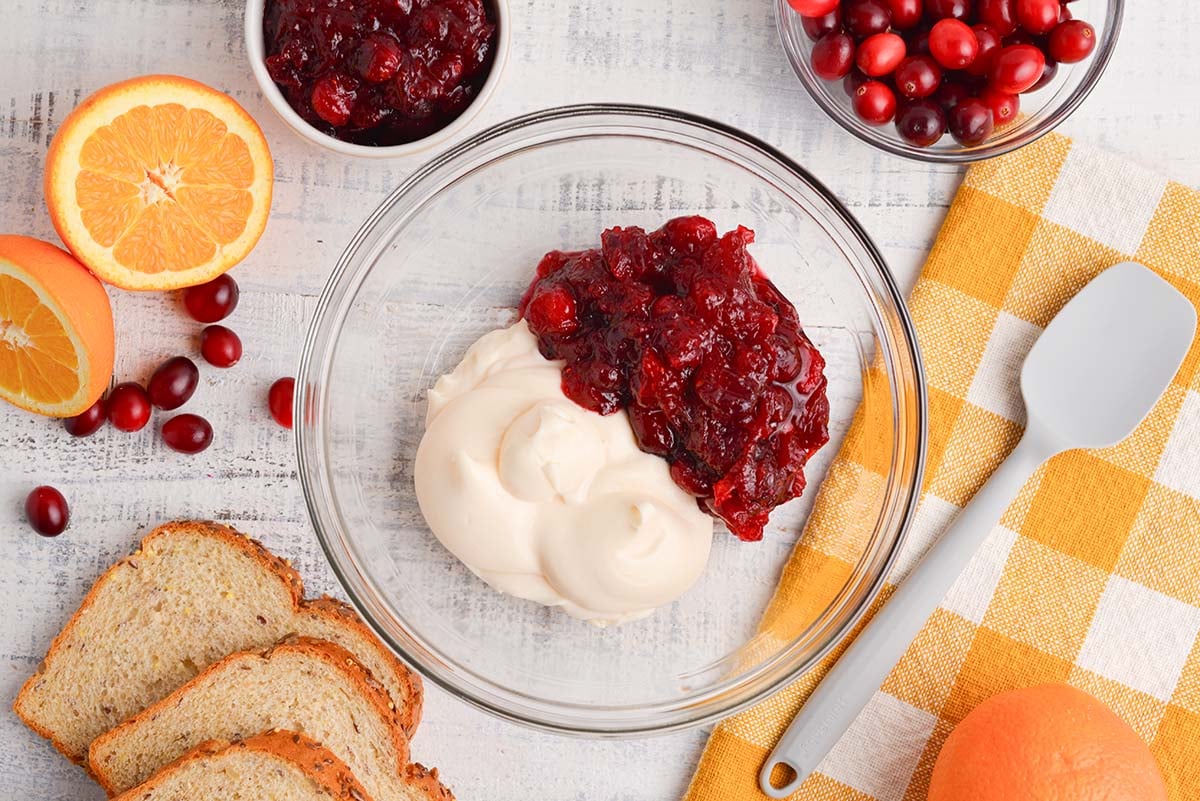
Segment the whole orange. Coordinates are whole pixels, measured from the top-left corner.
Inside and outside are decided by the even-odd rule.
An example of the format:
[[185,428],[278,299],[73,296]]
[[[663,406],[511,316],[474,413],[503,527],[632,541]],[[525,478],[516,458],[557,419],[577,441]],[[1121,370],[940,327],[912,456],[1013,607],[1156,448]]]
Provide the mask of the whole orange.
[[1102,702],[1079,690],[1059,683],[1001,693],[982,703],[965,717],[945,742],[933,770],[928,801],[1163,801],[1167,798],[1163,778],[1151,752],[1137,734]]

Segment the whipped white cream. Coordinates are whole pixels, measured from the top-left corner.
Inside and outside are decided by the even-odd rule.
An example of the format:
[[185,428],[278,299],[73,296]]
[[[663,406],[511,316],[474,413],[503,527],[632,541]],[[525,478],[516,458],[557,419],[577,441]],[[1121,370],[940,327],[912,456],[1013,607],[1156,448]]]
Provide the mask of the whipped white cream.
[[424,517],[437,538],[478,576],[501,592],[563,609],[570,615],[604,625],[641,618],[682,595],[700,577],[710,552],[713,522],[670,477],[667,461],[639,450],[625,411],[603,417],[574,403],[561,392],[561,363],[544,359],[524,320],[508,328],[491,332],[473,344],[455,370],[439,379],[429,394],[426,430],[415,459],[415,491]]

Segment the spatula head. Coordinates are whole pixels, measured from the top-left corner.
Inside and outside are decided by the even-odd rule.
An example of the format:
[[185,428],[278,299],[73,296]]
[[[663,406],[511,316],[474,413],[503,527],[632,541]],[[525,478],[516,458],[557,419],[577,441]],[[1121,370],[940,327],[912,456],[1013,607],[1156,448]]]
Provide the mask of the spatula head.
[[1021,384],[1031,427],[1036,424],[1063,448],[1095,448],[1113,445],[1127,437],[1147,415],[1174,378],[1193,340],[1198,319],[1192,302],[1145,266],[1126,261],[1101,273],[1060,311],[1031,349],[1022,371]]

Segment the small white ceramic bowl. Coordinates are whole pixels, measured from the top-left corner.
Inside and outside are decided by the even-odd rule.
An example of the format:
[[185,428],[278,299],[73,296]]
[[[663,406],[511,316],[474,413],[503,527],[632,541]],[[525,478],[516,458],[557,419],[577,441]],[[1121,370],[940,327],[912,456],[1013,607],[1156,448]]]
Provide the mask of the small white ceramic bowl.
[[271,77],[265,65],[265,47],[263,27],[266,0],[247,0],[244,21],[246,51],[253,74],[264,96],[283,121],[303,138],[321,147],[345,155],[373,158],[398,158],[420,153],[448,141],[467,127],[474,117],[488,101],[496,88],[507,61],[510,42],[510,19],[508,0],[485,0],[495,14],[497,29],[495,56],[491,70],[478,94],[462,114],[445,127],[423,138],[404,144],[389,146],[371,146],[342,141],[314,128],[293,109]]

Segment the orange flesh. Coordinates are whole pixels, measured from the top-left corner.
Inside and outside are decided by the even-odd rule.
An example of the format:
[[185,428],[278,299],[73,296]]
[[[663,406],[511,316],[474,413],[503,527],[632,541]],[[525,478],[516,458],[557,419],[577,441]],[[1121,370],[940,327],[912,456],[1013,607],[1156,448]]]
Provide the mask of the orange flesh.
[[45,305],[28,285],[12,276],[0,274],[0,389],[15,395],[22,395],[38,403],[53,404],[62,402],[75,396],[80,388],[79,363],[75,347],[58,317]]
[[186,109],[180,104],[135,107],[92,133],[82,146],[75,190],[83,224],[98,244],[112,248],[113,259],[132,270],[146,274],[191,269],[211,261],[220,246],[230,244],[243,234],[255,200],[248,189],[253,184],[255,167],[247,143],[213,114],[201,109]]

